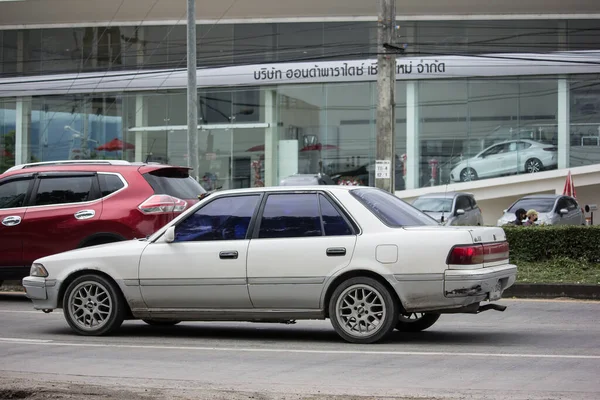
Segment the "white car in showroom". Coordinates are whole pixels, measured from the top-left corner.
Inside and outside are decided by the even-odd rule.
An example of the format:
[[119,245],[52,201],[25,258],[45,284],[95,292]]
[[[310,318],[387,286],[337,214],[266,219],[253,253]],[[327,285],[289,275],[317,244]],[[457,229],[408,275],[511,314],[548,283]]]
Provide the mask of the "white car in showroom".
[[224,321],[285,322],[302,319],[330,319],[335,331],[345,340],[355,343],[373,343],[384,339],[395,329],[402,331],[420,331],[433,325],[443,313],[477,313],[491,309],[503,311],[505,307],[492,302],[501,298],[503,291],[515,283],[517,267],[509,263],[509,251],[504,230],[498,227],[445,227],[392,194],[370,187],[340,186],[306,186],[243,189],[213,192],[149,238],[79,249],[39,259],[32,265],[30,275],[22,280],[34,308],[48,312],[61,307],[68,324],[80,335],[100,335],[112,333],[127,319],[141,319],[151,325],[173,325],[183,321]]
[[531,140],[511,140],[495,144],[482,151],[474,157],[462,161],[452,169],[450,176],[451,181],[456,182],[462,182],[471,181],[484,178],[489,178],[522,173],[535,173],[544,170],[552,169],[557,167],[557,147]]

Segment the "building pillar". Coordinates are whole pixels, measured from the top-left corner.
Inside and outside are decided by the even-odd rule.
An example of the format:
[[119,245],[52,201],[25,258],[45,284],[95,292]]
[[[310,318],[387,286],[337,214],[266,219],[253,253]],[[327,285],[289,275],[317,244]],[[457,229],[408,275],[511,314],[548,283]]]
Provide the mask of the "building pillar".
[[16,101],[16,122],[15,145],[15,165],[29,163],[31,159],[29,143],[32,101],[31,97],[19,97]]
[[419,133],[420,128],[419,113],[419,90],[418,81],[408,81],[406,87],[407,92],[406,95],[406,143],[407,147],[406,154],[406,189],[414,189],[419,188],[419,179],[420,173],[419,169],[420,163],[420,156]]
[[[135,127],[148,127],[148,103],[144,95],[136,95],[135,100]],[[147,138],[148,132],[140,131],[135,131],[135,151],[134,162],[145,162],[145,150],[147,146]]]
[[558,130],[558,168],[560,169],[569,168],[570,162],[569,158],[570,152],[570,87],[568,77],[563,75],[558,78],[558,114],[557,118]]
[[264,156],[264,176],[265,186],[276,186],[278,183],[278,170],[277,166],[278,156],[278,141],[277,106],[277,94],[275,90],[264,90],[264,103],[265,117],[264,121],[270,125],[265,130],[264,144],[265,146]]

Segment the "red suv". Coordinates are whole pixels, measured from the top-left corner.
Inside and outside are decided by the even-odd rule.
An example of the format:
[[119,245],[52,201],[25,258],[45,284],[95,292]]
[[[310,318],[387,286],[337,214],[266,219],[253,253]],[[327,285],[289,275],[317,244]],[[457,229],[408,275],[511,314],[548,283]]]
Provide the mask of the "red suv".
[[64,161],[62,162],[27,164],[13,167],[0,176],[0,280],[18,280],[28,275],[30,266],[35,259],[45,256],[78,248],[118,241],[144,237],[150,235],[198,200],[200,195],[206,193],[200,184],[190,177],[188,168],[117,161]]

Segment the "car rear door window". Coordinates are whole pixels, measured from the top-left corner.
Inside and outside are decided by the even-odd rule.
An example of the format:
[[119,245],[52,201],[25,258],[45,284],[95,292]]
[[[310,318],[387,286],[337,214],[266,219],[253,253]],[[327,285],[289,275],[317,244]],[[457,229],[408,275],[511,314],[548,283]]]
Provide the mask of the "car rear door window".
[[39,185],[35,197],[35,206],[62,204],[79,203],[94,200],[94,196],[92,195],[93,181],[96,178],[92,175],[87,176],[44,177],[40,179]]
[[188,217],[175,228],[175,242],[205,241],[226,240],[242,240],[246,238],[250,223],[260,199],[260,195],[247,195],[243,196],[233,196],[218,198],[210,202]]
[[27,178],[23,179],[16,179],[4,182],[0,184],[0,209],[16,208],[25,206],[27,196],[32,179],[33,178]]
[[259,238],[276,238],[309,237],[322,236],[323,234],[317,194],[308,194],[273,194],[268,196],[264,209],[260,225],[259,234]]
[[319,195],[319,199],[324,231],[326,236],[337,236],[352,235],[353,231],[348,224],[345,219],[329,200],[324,195]]
[[101,196],[105,197],[123,188],[124,184],[119,176],[111,174],[98,174]]

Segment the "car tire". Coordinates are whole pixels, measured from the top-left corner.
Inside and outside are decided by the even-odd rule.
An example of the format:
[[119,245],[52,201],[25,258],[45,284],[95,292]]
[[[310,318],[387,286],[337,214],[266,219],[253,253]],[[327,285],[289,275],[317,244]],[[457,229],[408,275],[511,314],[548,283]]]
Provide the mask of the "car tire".
[[173,326],[178,324],[182,321],[178,320],[164,319],[142,319],[142,321],[151,326]]
[[540,160],[536,158],[532,158],[532,159],[527,160],[525,164],[525,172],[528,173],[534,173],[542,171],[544,169],[544,165],[543,164]]
[[104,277],[96,274],[87,274],[76,278],[66,289],[63,301],[63,313],[69,325],[76,333],[86,336],[97,336],[110,334],[120,327],[124,320],[126,312],[125,300],[116,284]]
[[440,314],[424,313],[411,313],[409,314],[401,314],[396,325],[396,330],[403,332],[419,332],[427,329],[436,323],[440,317]]
[[365,277],[355,277],[342,282],[334,291],[328,306],[331,323],[337,334],[347,342],[361,344],[369,344],[382,341],[392,333],[397,323],[399,315],[399,307],[397,301],[383,284],[373,278]]
[[474,169],[469,167],[464,169],[460,172],[460,181],[463,182],[467,182],[477,180],[478,178],[477,172]]

